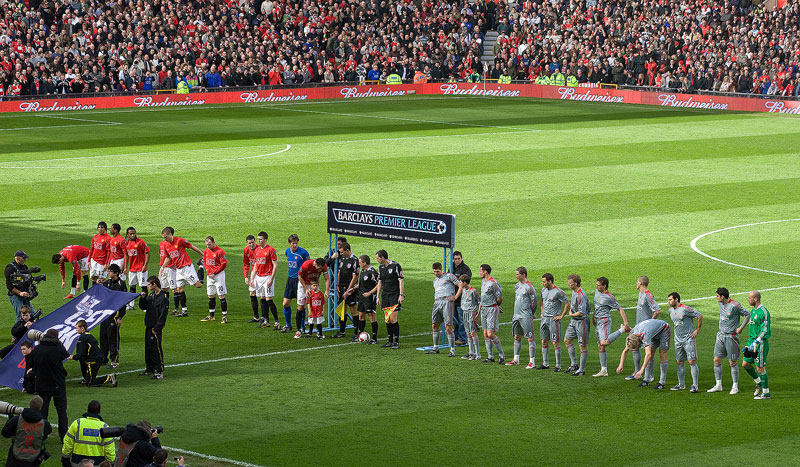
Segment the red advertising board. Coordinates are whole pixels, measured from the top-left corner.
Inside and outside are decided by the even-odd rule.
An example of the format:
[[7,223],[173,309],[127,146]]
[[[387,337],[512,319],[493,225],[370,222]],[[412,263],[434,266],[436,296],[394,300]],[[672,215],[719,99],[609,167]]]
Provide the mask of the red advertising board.
[[655,105],[682,108],[737,111],[747,111],[792,114],[800,114],[800,101],[787,101],[771,99],[649,92],[626,90],[573,87],[544,86],[528,84],[427,83],[422,84],[327,87],[194,93],[182,95],[177,94],[139,95],[106,97],[48,98],[29,100],[0,102],[0,112],[34,112],[139,107],[191,106],[209,104],[230,104],[234,103],[257,104],[318,99],[345,99],[400,96],[409,94],[504,97],[526,97],[594,102]]

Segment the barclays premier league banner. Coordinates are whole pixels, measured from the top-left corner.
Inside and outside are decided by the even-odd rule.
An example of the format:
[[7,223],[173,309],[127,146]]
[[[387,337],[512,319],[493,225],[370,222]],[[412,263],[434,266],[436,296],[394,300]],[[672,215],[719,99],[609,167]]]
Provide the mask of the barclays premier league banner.
[[352,204],[328,201],[328,233],[381,239],[447,248],[454,248],[454,238],[455,215],[429,212]]
[[[31,328],[44,332],[50,329],[57,329],[59,333],[59,338],[70,354],[74,349],[78,336],[75,326],[78,320],[86,320],[89,331],[139,295],[134,293],[112,291],[101,285],[95,285],[87,291],[35,322]],[[24,358],[19,347],[20,341],[15,347],[0,363],[0,385],[21,390],[25,371]],[[25,337],[21,340],[31,340]],[[33,343],[38,346],[38,341]]]

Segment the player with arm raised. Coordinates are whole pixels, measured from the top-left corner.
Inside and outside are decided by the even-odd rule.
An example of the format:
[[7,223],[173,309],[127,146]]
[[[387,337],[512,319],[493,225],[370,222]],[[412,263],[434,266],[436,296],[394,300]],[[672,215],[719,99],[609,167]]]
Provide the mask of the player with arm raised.
[[168,267],[175,269],[175,277],[174,281],[175,291],[175,297],[178,298],[181,308],[181,313],[175,316],[188,317],[188,311],[185,290],[185,285],[192,285],[198,288],[202,287],[203,283],[199,279],[193,263],[185,250],[188,248],[202,255],[203,251],[189,242],[182,238],[174,236],[174,228],[167,226],[162,231],[162,238],[168,243],[165,246],[167,256],[161,269]]
[[121,226],[117,223],[113,223],[110,230],[109,253],[109,263],[105,266],[106,272],[111,264],[115,264],[120,267],[121,272],[119,277],[124,283],[127,278],[127,265],[128,261],[127,252],[127,239],[121,235]]
[[[660,313],[660,308],[648,288],[649,284],[649,278],[645,275],[637,277],[637,289],[639,293],[637,302],[636,319],[636,324],[649,319],[656,319]],[[632,351],[634,363],[634,372],[624,379],[633,381],[635,373],[639,371],[641,363],[641,353],[638,348]],[[653,371],[653,361],[651,360],[649,367],[645,369],[644,377],[644,381],[652,382],[654,378]]]
[[219,296],[222,313],[221,324],[227,324],[227,311],[225,270],[227,265],[226,252],[216,245],[213,236],[207,236],[205,240],[206,248],[203,253],[202,263],[207,274],[206,283],[207,293],[209,300],[209,315],[201,321],[205,322],[215,320],[216,296]]
[[491,276],[491,266],[487,264],[482,264],[479,269],[480,277],[482,278],[481,285],[480,310],[484,337],[485,346],[487,350],[487,359],[483,360],[484,363],[494,363],[494,359],[493,346],[497,348],[499,356],[498,364],[504,364],[505,357],[500,340],[496,334],[499,327],[499,315],[501,311],[500,306],[503,300],[501,287],[497,281]]
[[748,294],[748,302],[753,308],[750,315],[751,318],[749,322],[747,348],[750,355],[743,358],[743,366],[745,370],[753,379],[756,384],[756,388],[753,399],[760,400],[770,399],[770,392],[768,384],[768,379],[765,366],[769,350],[769,340],[771,336],[770,319],[770,313],[761,303],[761,292],[753,291]]
[[[723,287],[719,287],[716,292],[716,298],[718,302],[720,315],[719,326],[714,349],[714,364],[715,386],[706,392],[719,392],[723,391],[722,382],[722,360],[727,357],[730,365],[732,381],[731,395],[738,394],[739,369],[737,364],[740,348],[738,336],[749,322],[750,314],[741,304],[729,298],[729,291]],[[744,322],[739,323],[744,316]]]
[[[579,275],[575,274],[568,275],[568,285],[572,292],[570,302],[569,315],[571,319],[566,331],[564,342],[567,347],[568,352],[571,362],[571,366],[565,371],[575,376],[580,376],[585,374],[585,367],[588,354],[589,310],[589,305],[588,298],[581,287],[581,279]],[[578,366],[573,341],[577,338],[580,349],[580,362]]]
[[255,258],[254,253],[257,247],[255,236],[249,234],[246,238],[247,244],[243,251],[242,262],[243,262],[244,278],[245,284],[248,286],[251,305],[254,317],[247,322],[250,323],[260,323],[259,312],[259,301],[256,295],[255,287],[250,284],[250,274],[255,262]]
[[[685,369],[684,362],[689,361],[693,383],[689,391],[693,393],[698,393],[698,383],[699,371],[697,363],[696,337],[702,325],[703,315],[690,307],[680,303],[680,296],[678,292],[673,292],[668,295],[669,314],[674,326],[674,333],[675,355],[677,367],[678,384],[670,389],[674,391],[685,389]],[[697,318],[697,326],[694,325],[694,318]]]
[[455,338],[453,324],[453,316],[455,312],[456,289],[459,283],[457,278],[451,273],[445,273],[441,263],[436,262],[431,265],[435,277],[433,281],[434,296],[434,300],[432,312],[432,329],[433,349],[426,351],[426,354],[438,354],[439,350],[438,343],[440,332],[441,323],[444,322],[448,343],[450,347],[449,357],[455,357]]
[[[594,296],[594,304],[595,310],[593,321],[595,328],[598,345],[601,368],[599,372],[593,375],[595,377],[604,377],[608,376],[606,347],[616,340],[622,333],[630,330],[626,314],[615,298],[608,290],[609,282],[607,278],[603,277],[599,277],[596,281],[596,290]],[[622,327],[618,331],[611,332],[612,324],[612,320],[610,314],[610,310],[618,310],[623,321]]]
[[515,272],[515,276],[517,280],[515,284],[515,293],[514,312],[512,320],[512,333],[514,337],[514,356],[512,360],[505,365],[519,365],[521,350],[521,341],[523,337],[527,339],[529,352],[529,362],[525,368],[532,369],[535,367],[535,358],[536,348],[533,324],[537,302],[537,293],[534,287],[527,279],[527,269],[524,267],[518,267]]
[[[298,292],[299,284],[298,273],[303,263],[311,258],[309,254],[305,249],[299,247],[299,237],[295,234],[291,234],[288,238],[289,247],[285,251],[285,255],[287,259],[287,278],[283,296],[283,308],[285,321],[285,325],[281,330],[282,333],[288,332],[292,330],[291,317],[292,313],[291,308],[291,299],[298,299]],[[296,316],[297,320],[297,330],[299,331],[302,326],[302,319]]]
[[269,326],[269,312],[271,311],[274,318],[273,328],[278,331],[280,327],[278,320],[277,309],[273,301],[274,293],[274,284],[275,274],[277,267],[277,255],[275,249],[268,244],[268,234],[262,230],[257,237],[258,248],[254,251],[255,264],[250,276],[250,285],[255,287],[257,296],[260,300],[262,311],[262,315],[261,322],[259,327],[263,328]]
[[[654,352],[658,347],[661,364],[660,365],[660,378],[659,383],[653,388],[659,390],[665,388],[668,365],[667,354],[669,347],[671,330],[669,324],[662,320],[650,319],[637,324],[631,331],[626,341],[626,346],[621,355],[619,365],[616,371],[618,374],[622,372],[624,363],[628,350],[634,350],[639,349],[641,345],[645,345],[645,358],[642,366],[634,375],[634,379],[641,379],[648,363],[654,359]],[[648,387],[651,382],[644,380],[638,386],[642,388]]]
[[569,312],[570,304],[564,292],[559,288],[554,285],[554,279],[553,275],[549,273],[545,273],[542,277],[542,281],[543,287],[541,291],[541,312],[540,335],[542,342],[542,348],[543,364],[536,368],[540,370],[549,369],[549,342],[554,343],[556,364],[554,371],[561,372],[561,351],[560,347],[561,335],[561,319]]
[[109,252],[110,246],[110,237],[107,232],[107,225],[103,220],[97,224],[97,233],[92,237],[89,249],[89,276],[94,284],[99,278],[106,278],[106,268],[110,260]]
[[69,245],[56,254],[52,255],[52,263],[59,266],[61,281],[61,287],[65,288],[65,263],[71,263],[73,267],[73,272],[70,293],[64,297],[65,300],[74,298],[80,287],[79,285],[81,276],[83,276],[84,288],[88,288],[89,274],[88,257],[89,259],[89,249],[80,245]]

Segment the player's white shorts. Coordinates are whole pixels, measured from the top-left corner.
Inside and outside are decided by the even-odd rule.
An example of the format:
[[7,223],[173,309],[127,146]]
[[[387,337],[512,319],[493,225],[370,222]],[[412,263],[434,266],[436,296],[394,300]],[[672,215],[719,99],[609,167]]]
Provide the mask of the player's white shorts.
[[[122,271],[124,266],[124,258],[120,258],[122,259],[112,260],[111,259],[110,264],[115,264],[120,267],[120,271]],[[123,281],[126,280],[126,275],[121,272],[120,277]]]
[[182,287],[188,285],[193,285],[199,281],[195,268],[193,264],[189,264],[189,265],[176,269],[176,287]]
[[320,316],[322,317],[309,318],[309,323],[313,325],[319,324],[323,324],[324,322],[324,317]]
[[147,283],[148,271],[136,271],[128,273],[128,282],[129,286],[137,286],[146,287]]
[[105,266],[98,263],[92,259],[89,265],[89,276],[92,277],[107,278],[107,272],[104,268]]
[[172,268],[162,268],[159,274],[159,278],[162,288],[169,289],[173,289],[177,288],[176,281],[176,270]]
[[88,256],[80,259],[79,258],[78,263],[79,268],[82,273],[87,273],[89,270],[89,263]]
[[[274,297],[274,289],[275,283],[273,275],[260,276],[256,275],[254,279],[254,283],[256,291],[256,296],[260,298],[270,298]],[[268,283],[271,279],[271,284],[267,287]]]
[[297,304],[298,306],[302,306],[306,304],[306,290],[304,286],[298,281],[297,298]]
[[224,270],[215,275],[206,275],[206,281],[207,295],[210,296],[217,295],[222,296],[227,294],[225,274]]
[[248,291],[251,292],[255,292],[256,290],[255,286],[253,285],[254,286],[249,285],[249,280],[248,282]]

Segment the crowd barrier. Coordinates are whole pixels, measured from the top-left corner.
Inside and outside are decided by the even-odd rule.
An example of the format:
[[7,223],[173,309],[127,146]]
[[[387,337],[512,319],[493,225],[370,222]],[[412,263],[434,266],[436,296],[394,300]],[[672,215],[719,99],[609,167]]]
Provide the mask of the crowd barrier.
[[182,94],[130,95],[102,97],[69,97],[65,98],[51,97],[39,99],[0,102],[0,112],[35,112],[122,108],[139,108],[241,103],[248,104],[311,100],[316,99],[347,99],[400,96],[411,94],[434,95],[525,97],[610,103],[656,105],[670,107],[716,110],[800,114],[800,101],[696,94],[682,94],[627,90],[577,87],[546,86],[529,84],[463,83],[426,83],[419,84],[346,86],[213,92]]

